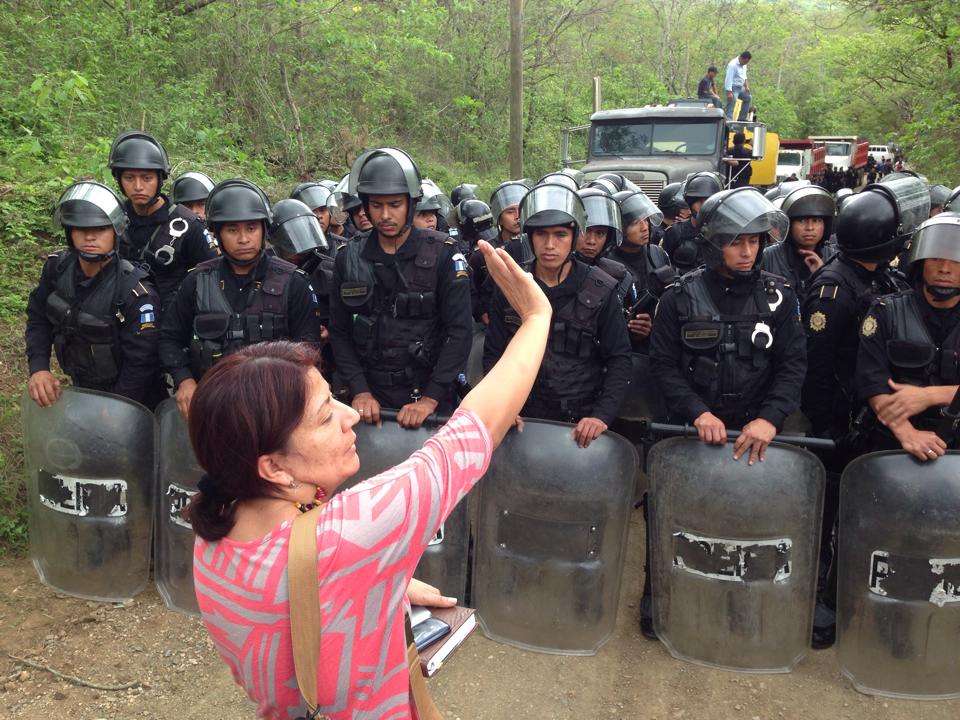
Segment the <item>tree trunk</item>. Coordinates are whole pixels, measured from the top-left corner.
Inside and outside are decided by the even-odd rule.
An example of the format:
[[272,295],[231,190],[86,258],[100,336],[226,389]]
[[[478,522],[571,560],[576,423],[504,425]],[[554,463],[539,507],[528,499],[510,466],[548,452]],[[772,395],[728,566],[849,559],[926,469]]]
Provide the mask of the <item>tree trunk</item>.
[[305,148],[301,123],[299,109],[291,90],[286,71],[285,63],[281,61],[279,66],[281,78],[284,89],[285,99],[294,121],[294,130],[297,142],[298,150],[298,157],[297,170],[298,174],[301,178],[305,176],[306,172],[306,161]]

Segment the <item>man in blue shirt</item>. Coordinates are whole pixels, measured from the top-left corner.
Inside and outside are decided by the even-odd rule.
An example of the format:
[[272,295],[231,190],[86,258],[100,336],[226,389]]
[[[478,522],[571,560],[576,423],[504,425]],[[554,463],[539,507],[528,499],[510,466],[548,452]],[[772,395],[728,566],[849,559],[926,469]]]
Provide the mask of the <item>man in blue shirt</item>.
[[737,120],[746,120],[751,101],[746,65],[752,57],[750,51],[745,51],[733,59],[727,65],[724,83],[724,88],[727,100],[725,113],[728,120],[732,120],[735,105],[738,97],[742,102]]

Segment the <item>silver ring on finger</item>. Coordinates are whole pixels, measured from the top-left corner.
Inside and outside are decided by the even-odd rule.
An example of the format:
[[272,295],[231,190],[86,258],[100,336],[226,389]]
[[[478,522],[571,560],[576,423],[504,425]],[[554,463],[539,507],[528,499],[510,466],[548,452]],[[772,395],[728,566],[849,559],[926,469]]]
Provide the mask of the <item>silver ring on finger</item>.
[[927,454],[936,456],[935,455],[937,454],[935,450],[931,449],[929,449],[928,451],[927,449]]

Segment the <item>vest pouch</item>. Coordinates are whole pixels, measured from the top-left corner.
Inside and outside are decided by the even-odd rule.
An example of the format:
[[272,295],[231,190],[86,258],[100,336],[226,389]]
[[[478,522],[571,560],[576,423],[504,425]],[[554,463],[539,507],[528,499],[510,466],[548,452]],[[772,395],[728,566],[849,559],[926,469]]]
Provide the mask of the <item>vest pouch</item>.
[[354,316],[352,336],[355,348],[362,354],[368,354],[372,352],[375,340],[375,322],[373,318],[360,314]]
[[72,311],[71,304],[55,292],[51,292],[48,297],[46,303],[46,314],[51,323],[58,327],[68,321]]
[[687,322],[681,328],[681,341],[683,346],[694,353],[702,353],[716,349],[719,345],[723,335],[723,327],[722,323],[706,322]]
[[673,256],[674,263],[678,266],[692,266],[696,264],[697,258],[697,246],[695,240],[689,239],[683,241],[676,250]]
[[887,341],[887,357],[894,366],[910,370],[924,369],[935,361],[937,351],[935,346],[931,344],[913,342],[905,340],[894,339]]
[[203,341],[211,341],[222,342],[226,336],[230,325],[231,315],[226,313],[204,313],[195,317],[194,322],[194,332],[197,338]]
[[708,389],[714,386],[719,379],[719,375],[720,363],[703,356],[696,356],[691,363],[689,367],[689,373],[694,384],[699,387]]
[[83,339],[92,344],[112,345],[115,339],[114,330],[114,323],[102,320],[95,316],[81,311],[77,316],[77,327],[80,335]]
[[356,309],[364,306],[368,301],[372,294],[372,287],[366,283],[343,282],[340,287],[340,298],[344,305],[352,309]]
[[651,273],[658,283],[665,287],[666,286],[673,283],[677,278],[677,271],[670,265],[666,265],[656,269]]

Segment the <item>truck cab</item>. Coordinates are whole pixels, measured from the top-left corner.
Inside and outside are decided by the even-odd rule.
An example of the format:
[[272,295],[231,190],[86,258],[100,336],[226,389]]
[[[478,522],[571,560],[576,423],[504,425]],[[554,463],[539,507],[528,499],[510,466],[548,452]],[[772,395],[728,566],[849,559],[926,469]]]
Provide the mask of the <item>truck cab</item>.
[[[589,125],[564,128],[562,145],[563,165],[567,167],[579,166],[588,180],[610,171],[620,174],[637,184],[648,196],[655,198],[666,184],[684,180],[690,173],[706,170],[718,172],[725,178],[727,166],[723,161],[735,132],[744,131],[756,160],[765,157],[767,132],[761,123],[726,121],[723,110],[702,102],[674,101],[665,106],[603,110],[593,113]],[[579,151],[585,159],[573,159],[572,141],[580,137]]]

